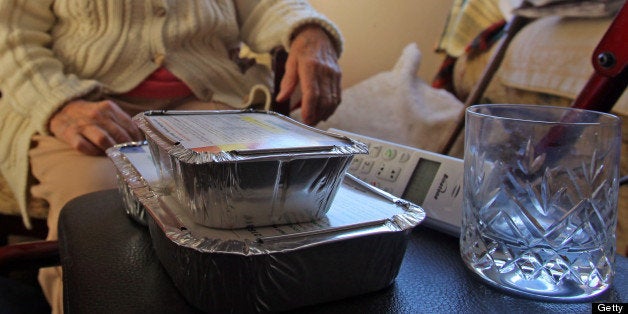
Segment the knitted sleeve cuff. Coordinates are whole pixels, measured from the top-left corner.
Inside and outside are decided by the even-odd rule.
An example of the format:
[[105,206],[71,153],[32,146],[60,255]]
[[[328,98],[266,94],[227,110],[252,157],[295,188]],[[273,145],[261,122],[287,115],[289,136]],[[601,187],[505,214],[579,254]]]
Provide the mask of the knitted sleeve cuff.
[[33,100],[34,107],[38,109],[30,111],[32,121],[35,122],[35,126],[40,133],[45,134],[49,134],[49,119],[69,101],[80,98],[91,99],[97,98],[101,93],[101,85],[95,81],[87,80],[69,79],[65,84],[58,86],[50,93],[49,97],[41,97]]
[[296,31],[300,28],[305,25],[314,24],[320,26],[327,33],[331,40],[339,57],[343,50],[343,43],[344,41],[342,35],[339,30],[334,23],[322,16],[317,17],[312,17],[302,20],[298,23],[293,24],[290,32],[285,35],[282,39],[282,44],[288,52],[291,42],[294,37]]

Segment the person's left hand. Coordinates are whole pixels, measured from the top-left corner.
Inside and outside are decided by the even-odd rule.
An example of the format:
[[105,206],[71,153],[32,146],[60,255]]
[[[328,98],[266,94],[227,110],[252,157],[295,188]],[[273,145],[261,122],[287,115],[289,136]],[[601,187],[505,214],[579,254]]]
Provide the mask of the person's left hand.
[[330,38],[322,28],[316,25],[308,25],[301,28],[292,41],[285,68],[285,73],[280,86],[280,91],[276,100],[280,102],[288,100],[300,82],[302,96],[301,103],[301,113],[303,122],[309,125],[314,125],[320,121],[329,118],[334,112],[341,100],[341,72],[338,62],[338,54]]

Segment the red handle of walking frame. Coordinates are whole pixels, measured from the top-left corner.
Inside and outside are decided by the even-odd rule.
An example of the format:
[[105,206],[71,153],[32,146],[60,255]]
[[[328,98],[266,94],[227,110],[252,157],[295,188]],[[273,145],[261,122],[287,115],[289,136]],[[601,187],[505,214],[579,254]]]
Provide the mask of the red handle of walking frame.
[[625,90],[628,84],[628,36],[625,34],[628,29],[628,2],[626,2],[619,11],[591,56],[594,69],[594,73],[572,104],[572,107],[606,112],[610,111],[616,102]]

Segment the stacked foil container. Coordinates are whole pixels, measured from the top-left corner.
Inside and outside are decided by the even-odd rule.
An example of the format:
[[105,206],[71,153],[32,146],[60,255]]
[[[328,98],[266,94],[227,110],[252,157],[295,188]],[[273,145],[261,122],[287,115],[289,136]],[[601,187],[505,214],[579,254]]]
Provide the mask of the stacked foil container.
[[[425,213],[420,207],[391,195],[345,174],[353,154],[367,151],[364,145],[344,137],[313,129],[275,113],[244,111],[227,112],[147,112],[133,118],[147,136],[148,143],[128,143],[109,149],[107,153],[118,170],[119,186],[130,216],[148,226],[156,254],[182,295],[194,306],[206,312],[276,312],[367,293],[388,287],[394,280],[400,268],[410,232],[425,218]],[[305,139],[307,145],[294,145],[293,141],[279,138],[272,146],[253,149],[240,145],[229,151],[212,147],[192,150],[174,136],[163,136],[163,129],[148,117],[182,117],[191,115],[224,117],[231,114],[227,120],[244,118],[267,130],[286,131],[289,138]],[[219,213],[200,213],[214,210]]]
[[[182,204],[190,209],[197,223],[216,228],[238,228],[310,221],[324,217],[354,155],[369,152],[364,144],[342,137],[311,128],[276,113],[257,111],[150,111],[137,116],[133,119],[145,135],[159,170],[161,179]],[[195,143],[186,145],[185,140],[192,143],[191,136],[200,139]]]

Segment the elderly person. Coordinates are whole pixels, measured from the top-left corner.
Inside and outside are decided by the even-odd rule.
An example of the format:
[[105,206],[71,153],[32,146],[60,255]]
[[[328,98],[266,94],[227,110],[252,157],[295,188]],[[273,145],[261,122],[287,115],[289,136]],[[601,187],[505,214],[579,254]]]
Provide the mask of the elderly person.
[[[340,100],[340,72],[337,61],[342,48],[342,38],[336,26],[302,0],[89,0],[2,0],[0,6],[0,169],[15,194],[27,225],[26,200],[29,195],[46,199],[50,206],[48,220],[49,240],[57,239],[57,222],[60,210],[70,199],[89,192],[115,187],[115,171],[103,151],[116,144],[141,139],[141,134],[131,121],[133,115],[148,109],[208,109],[241,108],[251,87],[258,84],[270,84],[270,70],[259,64],[244,70],[238,66],[238,49],[243,42],[253,51],[263,53],[282,45],[289,53],[278,101],[286,100],[300,85],[303,122],[314,124],[331,116]],[[61,268],[43,268],[38,278],[54,313],[62,311]]]

